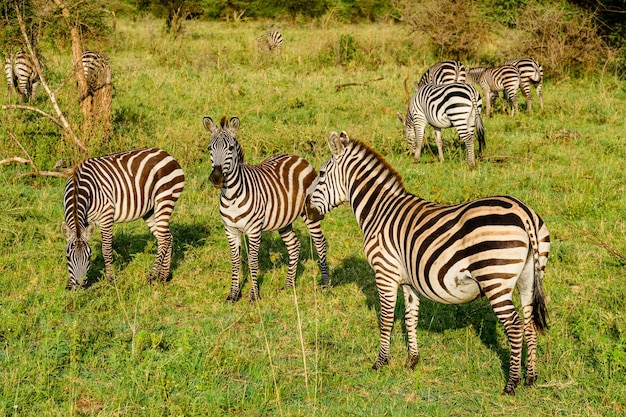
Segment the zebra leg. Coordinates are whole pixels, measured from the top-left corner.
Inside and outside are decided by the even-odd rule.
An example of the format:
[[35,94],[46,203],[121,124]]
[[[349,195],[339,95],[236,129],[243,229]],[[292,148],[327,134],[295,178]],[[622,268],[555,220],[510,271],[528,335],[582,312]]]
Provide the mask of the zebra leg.
[[419,120],[415,125],[414,129],[415,137],[414,142],[409,141],[409,145],[412,149],[414,157],[414,160],[417,164],[421,158],[421,151],[425,130],[426,124],[426,120]]
[[380,350],[377,359],[372,368],[376,370],[380,369],[384,365],[388,364],[390,351],[390,338],[393,325],[394,313],[396,302],[398,286],[397,282],[385,277],[380,271],[376,271],[376,283],[379,294],[379,298],[381,307],[379,323],[380,331]]
[[522,322],[513,304],[510,290],[507,298],[503,299],[500,297],[493,299],[487,294],[498,318],[504,326],[508,338],[511,351],[510,358],[509,377],[503,392],[504,394],[515,395],[515,389],[521,379],[521,357],[524,332]]
[[544,105],[543,107],[542,88],[541,83],[540,83],[535,86],[540,106],[540,109],[543,113]]
[[524,266],[524,268],[517,283],[523,315],[524,325],[524,331],[527,347],[527,368],[525,384],[527,386],[533,385],[537,378],[536,364],[537,342],[537,328],[533,318],[534,288],[534,260],[532,254],[530,254]]
[[407,332],[408,344],[408,358],[407,367],[413,370],[415,366],[419,361],[419,353],[417,341],[417,333],[416,335],[418,321],[419,309],[419,296],[416,290],[409,285],[403,285],[402,287],[405,301],[405,324]]
[[312,238],[319,258],[319,266],[322,276],[321,283],[321,287],[325,288],[329,286],[329,272],[326,259],[327,243],[321,229],[320,221],[311,221],[306,216],[302,216],[305,222]]
[[485,98],[485,111],[487,116],[491,118],[491,91],[488,87],[482,86],[483,90],[483,94]]
[[441,129],[437,128],[434,128],[435,132],[435,140],[438,152],[438,157],[440,162],[444,162],[444,158],[442,150],[442,138]]
[[232,269],[230,293],[225,301],[234,303],[239,299],[240,291],[240,284],[239,280],[241,267],[241,257],[240,253],[241,245],[241,234],[238,230],[226,228],[226,233],[229,244],[230,250]]
[[102,254],[104,259],[105,267],[105,275],[108,280],[111,281],[114,279],[112,268],[112,262],[113,258],[112,253],[112,228],[113,220],[112,215],[110,218],[100,224],[100,228],[102,237]]
[[285,284],[285,288],[290,288],[294,286],[296,273],[299,260],[300,247],[300,243],[293,229],[291,224],[281,229],[280,228],[279,233],[287,248],[289,259],[289,263],[287,276]]
[[526,82],[520,85],[520,89],[524,98],[526,99],[527,107],[527,113],[531,113],[532,109],[532,98],[530,86],[530,83]]
[[517,112],[518,114],[518,106],[516,90],[518,89],[514,89],[513,91],[508,92],[510,102],[511,112],[511,117],[514,117]]
[[157,240],[157,255],[149,276],[149,283],[157,279],[163,282],[167,281],[169,277],[173,242],[173,238],[169,230],[169,218],[171,214],[171,208],[165,209],[163,206],[155,209],[152,216],[144,219],[149,228]]
[[258,257],[261,239],[261,232],[260,230],[257,232],[252,232],[248,233],[249,249],[248,260],[248,264],[250,272],[251,278],[251,284],[250,301],[253,302],[260,299],[257,277],[258,275]]

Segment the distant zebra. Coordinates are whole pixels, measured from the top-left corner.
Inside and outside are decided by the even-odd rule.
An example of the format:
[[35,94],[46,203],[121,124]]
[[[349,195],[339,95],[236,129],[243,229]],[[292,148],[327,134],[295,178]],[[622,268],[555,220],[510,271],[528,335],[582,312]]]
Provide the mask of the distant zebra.
[[541,111],[543,111],[542,84],[543,80],[543,68],[537,61],[532,58],[524,58],[518,59],[507,61],[503,64],[507,64],[516,66],[520,72],[520,89],[527,102],[527,112],[530,112],[532,107],[531,85],[535,87],[539,102]]
[[112,83],[112,71],[108,57],[103,53],[86,50],[82,52],[81,60],[85,78],[88,88],[87,95],[93,95],[100,89]]
[[519,70],[513,65],[502,65],[494,67],[477,67],[469,69],[466,79],[466,83],[479,85],[483,89],[486,106],[486,112],[487,116],[491,116],[491,105],[492,93],[496,93],[500,91],[504,91],[505,96],[509,102],[511,110],[510,114],[512,118],[518,110],[518,106],[516,94],[521,82]]
[[408,107],[405,121],[398,112],[398,117],[404,126],[404,134],[407,139],[415,161],[419,163],[426,124],[430,124],[435,130],[439,161],[443,161],[441,128],[455,127],[460,137],[465,143],[467,150],[468,165],[473,168],[474,162],[474,146],[473,139],[475,131],[478,141],[480,154],[486,145],[483,122],[481,117],[482,105],[480,94],[470,85],[462,83],[452,83],[454,84],[431,85],[425,85],[417,89],[412,98]]
[[9,102],[11,101],[11,94],[13,90],[20,96],[20,100],[31,103],[34,102],[36,90],[40,82],[39,76],[35,67],[35,63],[31,59],[28,53],[21,50],[11,54],[6,58],[5,65],[5,72],[7,81]]
[[78,166],[66,184],[64,196],[65,220],[62,225],[62,232],[67,240],[66,253],[69,275],[67,288],[71,289],[80,284],[83,277],[87,275],[90,264],[91,251],[88,241],[94,230],[96,224],[100,226],[102,237],[102,253],[105,263],[105,272],[108,279],[113,279],[112,264],[112,227],[114,223],[121,223],[143,218],[156,238],[158,244],[157,257],[150,274],[150,282],[154,279],[166,280],[169,275],[173,240],[169,228],[169,221],[175,205],[184,188],[184,173],[177,161],[163,150],[151,148],[133,150],[92,159],[87,159]]
[[257,39],[258,45],[261,50],[270,51],[276,50],[279,56],[281,54],[281,50],[283,39],[281,33],[275,30],[274,30],[261,34]]
[[243,151],[235,137],[241,122],[236,116],[228,120],[223,116],[219,128],[210,117],[204,116],[203,123],[205,127],[212,135],[209,146],[213,168],[209,178],[214,186],[221,189],[220,210],[230,248],[232,265],[232,282],[227,301],[234,302],[239,298],[241,261],[240,254],[242,234],[247,234],[249,242],[248,262],[252,284],[249,300],[253,301],[260,298],[257,281],[259,248],[261,239],[261,232],[277,230],[285,243],[289,254],[289,264],[285,287],[293,287],[299,258],[300,243],[292,228],[293,221],[299,216],[303,218],[310,232],[318,254],[323,286],[328,285],[329,279],[326,261],[326,241],[323,235],[318,221],[309,221],[304,215],[305,196],[316,177],[315,169],[304,159],[293,155],[285,155],[273,156],[254,166],[244,163]]
[[425,85],[430,84],[438,85],[439,84],[460,83],[464,83],[466,78],[466,70],[464,65],[459,61],[442,61],[430,67],[422,76],[419,82],[415,85],[416,89]]
[[[522,344],[525,335],[527,346],[527,364],[526,385],[532,385],[536,379],[537,333],[547,328],[547,311],[542,282],[550,246],[548,229],[540,217],[530,208],[515,198],[506,196],[486,198],[450,206],[429,202],[407,192],[398,173],[377,153],[362,143],[350,140],[345,132],[332,132],[328,141],[333,155],[321,168],[313,190],[307,199],[307,213],[313,221],[345,202],[349,203],[363,234],[365,256],[375,272],[375,280],[380,299],[380,350],[373,368],[377,369],[388,363],[391,333],[398,289],[402,285],[405,302],[405,319],[408,341],[408,364],[412,369],[419,360],[416,331],[420,296],[444,304],[461,304],[486,296],[506,331],[511,349],[509,377],[503,392],[512,395],[521,378]],[[520,295],[523,324],[513,302],[513,291],[516,285]]]

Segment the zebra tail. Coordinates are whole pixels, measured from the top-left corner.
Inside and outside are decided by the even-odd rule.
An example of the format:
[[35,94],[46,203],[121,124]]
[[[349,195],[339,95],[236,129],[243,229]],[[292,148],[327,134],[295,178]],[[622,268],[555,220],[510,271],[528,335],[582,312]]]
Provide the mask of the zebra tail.
[[476,135],[478,142],[479,147],[478,148],[478,155],[482,154],[483,150],[486,149],[485,134],[484,126],[480,112],[478,110],[477,104],[474,100],[473,107],[474,107],[473,111],[475,118],[475,129]]
[[543,273],[539,261],[540,254],[539,253],[538,231],[535,223],[535,231],[528,230],[529,236],[531,243],[533,253],[534,265],[533,305],[532,316],[536,328],[539,333],[543,333],[548,327],[547,321],[548,313],[546,303],[546,299],[543,288]]

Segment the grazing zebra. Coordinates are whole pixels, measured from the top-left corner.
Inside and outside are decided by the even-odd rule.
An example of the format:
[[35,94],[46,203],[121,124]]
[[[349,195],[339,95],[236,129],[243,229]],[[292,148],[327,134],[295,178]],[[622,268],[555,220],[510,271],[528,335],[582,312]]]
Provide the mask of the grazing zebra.
[[494,67],[480,67],[470,68],[467,74],[466,81],[469,84],[475,84],[480,86],[483,90],[485,99],[487,116],[491,116],[491,103],[492,93],[503,91],[509,102],[511,110],[510,114],[512,118],[518,110],[516,94],[521,82],[520,77],[520,73],[516,66],[512,65],[503,65]]
[[280,56],[281,50],[283,39],[281,33],[275,30],[274,30],[261,34],[257,39],[260,50],[271,51],[275,50]]
[[532,58],[524,58],[518,59],[507,61],[503,64],[507,64],[516,66],[520,72],[520,89],[527,102],[527,112],[530,112],[532,107],[531,85],[535,87],[539,102],[541,111],[543,111],[542,84],[543,80],[543,68],[537,61]]
[[81,60],[85,78],[88,88],[87,95],[94,95],[96,91],[112,83],[112,71],[108,57],[103,53],[86,50],[82,52]]
[[[398,173],[377,153],[362,143],[350,140],[345,132],[332,132],[329,139],[332,156],[321,168],[313,190],[307,199],[307,214],[315,221],[342,203],[349,202],[364,235],[364,252],[374,272],[381,305],[380,320],[380,350],[373,368],[377,369],[388,363],[391,333],[398,288],[402,286],[406,309],[405,318],[408,340],[408,364],[412,369],[419,360],[416,331],[420,295],[434,301],[449,304],[465,303],[486,295],[507,333],[511,349],[510,374],[503,392],[511,395],[521,378],[522,343],[525,335],[528,349],[526,385],[534,384],[537,376],[535,366],[537,346],[537,333],[547,328],[547,311],[542,282],[550,245],[549,233],[542,219],[531,209],[515,198],[506,196],[486,198],[451,206],[429,202],[407,192]],[[520,294],[523,324],[513,303],[512,294],[516,284]]]
[[212,134],[209,146],[213,168],[209,178],[214,186],[221,189],[220,210],[230,248],[232,265],[232,279],[230,292],[227,301],[234,302],[239,298],[239,276],[241,264],[240,253],[242,235],[247,234],[249,242],[249,256],[248,261],[252,284],[249,300],[253,301],[260,298],[257,281],[259,248],[261,239],[261,232],[277,230],[285,243],[289,254],[289,264],[285,287],[293,287],[299,258],[300,243],[292,227],[292,223],[298,216],[302,216],[312,236],[319,258],[319,262],[322,275],[322,286],[327,286],[329,279],[326,261],[326,240],[322,233],[319,221],[309,221],[303,213],[306,194],[316,177],[315,169],[301,157],[290,155],[273,156],[254,166],[244,163],[243,151],[236,139],[235,135],[241,123],[237,117],[232,117],[229,121],[223,116],[219,127],[206,115],[203,120],[204,127]]
[[34,102],[36,90],[40,82],[39,76],[35,67],[35,63],[31,59],[29,54],[21,50],[9,55],[5,62],[5,72],[7,81],[9,102],[11,101],[11,94],[13,89],[20,97],[21,101],[25,101],[30,103]]
[[169,276],[172,247],[172,236],[169,230],[169,221],[175,205],[184,188],[184,173],[176,160],[163,150],[152,148],[144,148],[85,160],[74,171],[65,187],[64,200],[65,220],[62,225],[62,232],[67,240],[66,253],[69,275],[67,288],[71,289],[80,284],[82,278],[86,276],[89,268],[91,250],[87,241],[94,231],[96,224],[100,226],[102,237],[102,253],[105,263],[105,271],[108,279],[113,279],[112,264],[112,227],[114,223],[130,222],[142,217],[156,238],[158,245],[157,257],[150,274],[150,282],[154,279],[166,280]]
[[407,139],[415,161],[419,163],[426,124],[430,124],[435,130],[439,161],[443,161],[441,128],[455,127],[461,138],[465,143],[467,150],[468,166],[474,167],[474,149],[473,136],[476,131],[480,154],[486,145],[484,128],[481,116],[482,106],[480,95],[471,85],[460,83],[432,85],[424,85],[416,90],[407,109],[405,121],[398,112],[398,117],[404,126],[404,134]]
[[439,84],[460,83],[464,83],[466,78],[466,70],[463,64],[459,61],[442,61],[430,67],[422,76],[419,82],[415,85],[416,89],[425,85],[430,84],[438,85]]

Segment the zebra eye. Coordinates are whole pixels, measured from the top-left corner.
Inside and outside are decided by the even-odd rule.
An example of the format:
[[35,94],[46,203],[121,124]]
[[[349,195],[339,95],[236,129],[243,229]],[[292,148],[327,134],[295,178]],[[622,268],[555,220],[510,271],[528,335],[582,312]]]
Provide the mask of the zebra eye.
[[234,145],[231,144],[228,148],[229,151],[233,151],[234,149]]

